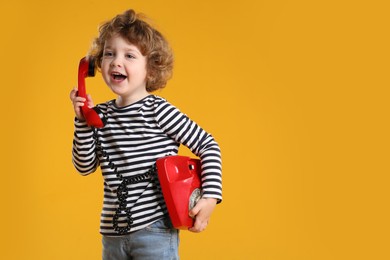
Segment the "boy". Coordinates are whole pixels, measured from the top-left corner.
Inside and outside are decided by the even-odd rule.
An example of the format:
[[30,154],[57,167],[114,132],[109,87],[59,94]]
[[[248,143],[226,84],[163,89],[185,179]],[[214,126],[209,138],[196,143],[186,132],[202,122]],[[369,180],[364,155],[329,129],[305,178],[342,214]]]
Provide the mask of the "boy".
[[173,63],[172,51],[164,37],[156,30],[144,21],[133,10],[129,10],[102,25],[91,49],[90,56],[94,58],[107,86],[117,95],[116,99],[97,105],[108,121],[102,129],[90,128],[86,123],[80,109],[83,105],[94,106],[89,95],[87,99],[77,96],[77,89],[72,90],[70,94],[76,116],[73,146],[73,162],[75,167],[83,176],[95,171],[100,165],[104,181],[104,198],[101,219],[100,232],[103,236],[103,259],[178,259],[178,230],[173,228],[168,216],[166,206],[161,193],[158,181],[154,178],[151,170],[157,159],[165,156],[177,154],[180,144],[187,146],[202,162],[202,197],[190,212],[191,216],[195,218],[194,226],[188,230],[199,233],[205,229],[216,204],[222,200],[221,162],[220,149],[213,137],[164,99],[150,93],[165,86],[172,73]]

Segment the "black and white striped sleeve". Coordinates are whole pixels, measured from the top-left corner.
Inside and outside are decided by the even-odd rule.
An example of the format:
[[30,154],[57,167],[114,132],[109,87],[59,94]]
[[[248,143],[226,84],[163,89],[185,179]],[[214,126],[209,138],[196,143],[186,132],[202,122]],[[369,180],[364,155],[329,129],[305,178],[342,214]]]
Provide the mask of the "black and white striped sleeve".
[[87,175],[94,172],[97,168],[99,164],[98,158],[94,148],[96,148],[95,143],[93,136],[93,130],[88,126],[87,126],[86,122],[81,122],[75,119],[75,127],[73,140],[72,159],[73,164],[78,172],[82,175]]
[[200,158],[202,167],[202,182],[203,198],[214,198],[221,202],[222,200],[222,168],[220,147],[211,134],[208,133],[188,117],[168,102],[164,101],[159,104],[156,108],[156,120],[163,131],[177,142],[182,144],[189,148],[194,154]]

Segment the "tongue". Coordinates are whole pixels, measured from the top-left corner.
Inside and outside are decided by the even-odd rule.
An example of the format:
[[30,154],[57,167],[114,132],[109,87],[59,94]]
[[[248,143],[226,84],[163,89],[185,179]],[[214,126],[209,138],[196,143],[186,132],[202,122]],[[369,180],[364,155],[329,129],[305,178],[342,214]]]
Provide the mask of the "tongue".
[[126,76],[122,75],[114,75],[114,79],[117,80],[122,80],[126,78]]

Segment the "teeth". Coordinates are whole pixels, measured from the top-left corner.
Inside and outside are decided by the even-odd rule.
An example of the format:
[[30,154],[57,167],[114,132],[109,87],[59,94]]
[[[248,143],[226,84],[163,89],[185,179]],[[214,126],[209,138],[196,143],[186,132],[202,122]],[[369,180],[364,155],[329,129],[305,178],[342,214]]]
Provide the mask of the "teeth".
[[114,79],[123,79],[127,77],[127,76],[124,75],[120,73],[115,72],[111,74]]

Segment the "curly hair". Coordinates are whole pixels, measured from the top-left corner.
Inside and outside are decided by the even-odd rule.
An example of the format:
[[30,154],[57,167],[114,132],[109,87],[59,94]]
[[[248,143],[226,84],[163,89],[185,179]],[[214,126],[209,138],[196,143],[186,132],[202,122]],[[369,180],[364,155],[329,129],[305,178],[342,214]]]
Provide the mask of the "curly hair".
[[93,57],[96,65],[98,69],[101,69],[102,60],[105,42],[113,36],[118,35],[122,37],[132,44],[134,44],[146,58],[147,63],[146,91],[151,92],[164,87],[172,75],[173,65],[173,53],[167,41],[161,33],[155,29],[145,21],[145,17],[141,14],[136,14],[134,10],[130,9],[121,14],[118,15],[111,20],[104,23],[99,27],[99,33],[98,37],[94,39],[93,43],[89,52],[89,56]]

